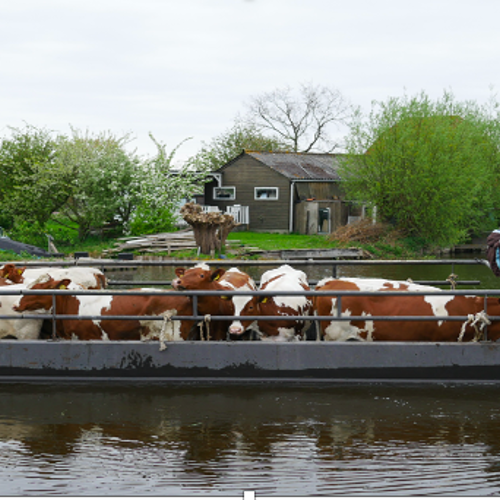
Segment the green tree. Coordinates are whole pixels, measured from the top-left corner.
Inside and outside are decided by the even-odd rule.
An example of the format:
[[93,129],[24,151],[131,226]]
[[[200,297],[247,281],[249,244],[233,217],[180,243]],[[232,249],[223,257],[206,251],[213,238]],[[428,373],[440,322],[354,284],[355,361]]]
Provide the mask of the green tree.
[[57,162],[71,169],[72,177],[69,183],[70,195],[65,203],[53,218],[62,225],[67,219],[77,226],[80,239],[84,239],[93,231],[101,231],[109,222],[124,226],[128,223],[132,212],[139,200],[140,166],[138,158],[124,148],[129,140],[128,136],[116,137],[109,133],[90,134],[89,132],[82,133],[73,128],[71,137],[60,137],[57,146]]
[[209,144],[204,143],[200,151],[193,157],[189,161],[190,165],[197,170],[208,171],[214,171],[237,156],[245,149],[257,151],[277,151],[291,149],[290,145],[274,137],[268,137],[259,132],[255,129],[244,125],[237,120],[232,128],[214,138]]
[[66,165],[57,161],[57,154],[56,141],[49,131],[26,125],[24,129],[10,128],[11,136],[2,140],[0,147],[0,225],[8,229],[11,236],[21,233],[25,236],[23,240],[30,239],[38,234],[42,243],[45,239],[44,228],[53,211],[57,210],[66,200],[69,195],[68,183],[71,178],[71,172]]
[[339,171],[348,197],[377,207],[377,215],[383,220],[392,222],[399,228],[431,245],[454,245],[464,240],[471,232],[493,223],[491,215],[500,205],[498,178],[500,167],[500,123],[498,119],[498,105],[493,98],[488,105],[480,106],[473,102],[457,102],[451,93],[445,92],[441,99],[433,101],[424,93],[412,97],[392,98],[385,102],[375,102],[367,121],[359,113],[348,138],[348,158]]
[[195,169],[192,164],[178,167],[174,164],[174,157],[178,150],[185,141],[183,141],[170,152],[167,151],[166,146],[158,141],[150,133],[150,138],[156,144],[157,154],[141,161],[140,168],[136,180],[139,187],[138,200],[132,214],[129,226],[131,234],[150,234],[162,231],[169,231],[173,229],[179,215],[179,210],[184,201],[189,199],[203,185],[206,180],[207,165],[199,164]]

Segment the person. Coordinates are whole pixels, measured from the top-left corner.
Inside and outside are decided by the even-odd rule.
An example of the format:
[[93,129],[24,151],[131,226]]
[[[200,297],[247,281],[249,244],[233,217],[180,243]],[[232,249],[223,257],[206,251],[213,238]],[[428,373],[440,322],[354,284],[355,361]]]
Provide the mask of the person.
[[495,229],[487,238],[487,245],[486,256],[489,263],[491,269],[495,276],[500,277],[500,229]]

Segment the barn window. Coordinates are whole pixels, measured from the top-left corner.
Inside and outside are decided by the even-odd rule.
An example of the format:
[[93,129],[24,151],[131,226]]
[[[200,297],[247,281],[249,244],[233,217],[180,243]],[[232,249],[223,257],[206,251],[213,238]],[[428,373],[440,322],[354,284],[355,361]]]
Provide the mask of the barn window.
[[254,189],[254,199],[257,200],[278,200],[278,188],[274,187],[257,187],[255,188]]
[[213,191],[213,199],[216,200],[235,200],[236,194],[236,190],[234,186],[224,186],[222,187],[215,187]]

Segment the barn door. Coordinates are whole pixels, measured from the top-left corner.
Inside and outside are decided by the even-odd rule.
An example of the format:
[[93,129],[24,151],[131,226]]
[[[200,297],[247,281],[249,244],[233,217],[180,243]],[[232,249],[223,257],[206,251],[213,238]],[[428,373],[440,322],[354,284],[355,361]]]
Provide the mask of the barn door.
[[329,207],[320,207],[318,210],[317,234],[329,234],[331,231],[331,211]]

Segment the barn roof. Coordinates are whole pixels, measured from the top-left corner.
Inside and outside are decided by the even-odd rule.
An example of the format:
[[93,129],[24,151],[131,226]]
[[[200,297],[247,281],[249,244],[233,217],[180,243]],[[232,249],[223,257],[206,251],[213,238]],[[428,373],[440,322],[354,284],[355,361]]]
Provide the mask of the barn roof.
[[242,154],[247,154],[279,173],[292,180],[313,180],[336,181],[340,180],[337,170],[339,160],[343,155],[312,153],[264,152],[245,150]]

